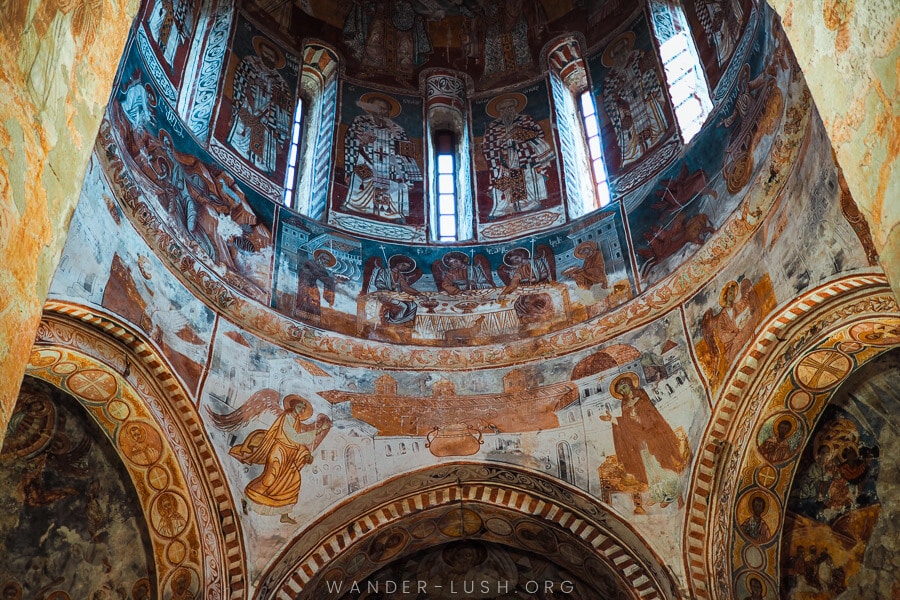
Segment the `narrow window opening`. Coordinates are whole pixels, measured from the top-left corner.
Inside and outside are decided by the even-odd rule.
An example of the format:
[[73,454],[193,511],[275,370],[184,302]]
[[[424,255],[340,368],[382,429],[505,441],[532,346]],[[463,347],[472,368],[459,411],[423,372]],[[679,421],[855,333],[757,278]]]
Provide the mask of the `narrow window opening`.
[[443,130],[436,132],[435,136],[437,155],[437,208],[436,212],[437,222],[436,232],[438,241],[445,242],[454,242],[458,240],[458,232],[457,194],[456,187],[457,173],[455,152],[456,148],[456,143],[454,132]]
[[291,137],[291,142],[287,165],[284,187],[284,193],[283,204],[290,208],[296,209],[294,194],[298,178],[299,149],[300,145],[302,126],[303,104],[302,98],[298,98],[293,121]]
[[693,40],[689,32],[681,5],[676,2],[663,3],[655,1],[651,3],[656,35],[676,118],[685,144],[695,137],[701,128],[712,108],[708,87]]
[[609,205],[611,200],[607,174],[601,145],[599,121],[593,96],[590,92],[586,91],[580,95],[580,102],[585,134],[589,151],[595,194],[594,199],[596,203],[594,206],[585,206],[586,212]]

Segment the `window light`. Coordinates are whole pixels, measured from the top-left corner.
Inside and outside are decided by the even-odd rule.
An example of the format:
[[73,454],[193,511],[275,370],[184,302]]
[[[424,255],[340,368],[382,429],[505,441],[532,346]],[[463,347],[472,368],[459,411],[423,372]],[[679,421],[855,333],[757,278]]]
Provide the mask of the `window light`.
[[437,148],[437,208],[436,212],[437,222],[436,230],[438,241],[445,242],[453,242],[458,240],[457,233],[458,227],[456,182],[457,176],[455,153],[455,137],[451,131],[441,131],[436,134]]
[[299,149],[302,120],[303,103],[302,98],[298,98],[294,115],[291,138],[291,142],[284,185],[284,193],[283,204],[290,208],[296,208],[294,204],[294,193],[297,181],[297,171],[299,160]]
[[589,211],[598,207],[602,208],[608,205],[611,200],[606,169],[603,157],[598,116],[597,116],[594,98],[589,90],[580,95],[580,102],[585,134],[590,155],[591,167],[595,190],[596,206],[586,206],[584,210]]

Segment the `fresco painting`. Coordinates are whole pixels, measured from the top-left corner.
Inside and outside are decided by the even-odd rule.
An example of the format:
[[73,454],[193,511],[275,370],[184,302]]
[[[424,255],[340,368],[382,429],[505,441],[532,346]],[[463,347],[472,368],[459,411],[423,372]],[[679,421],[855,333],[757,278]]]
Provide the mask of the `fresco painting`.
[[[785,527],[782,539],[782,597],[792,600],[813,598],[825,600],[838,597],[847,590],[861,568],[866,549],[881,514],[883,501],[878,495],[879,479],[884,477],[884,459],[877,429],[883,418],[866,405],[874,400],[880,405],[884,401],[867,396],[873,388],[865,387],[842,396],[843,400],[826,408],[802,454],[787,506]],[[885,400],[896,405],[896,394],[890,394]]]
[[[3,598],[43,598],[59,600],[74,598],[148,598],[156,594],[156,571],[146,523],[134,488],[128,473],[104,434],[75,400],[49,384],[26,377],[0,455],[0,537],[0,545],[5,556],[0,588]],[[125,555],[121,554],[122,547],[131,550]]]
[[[283,186],[299,80],[300,62],[297,56],[285,50],[273,39],[243,14],[239,12],[234,28],[235,33],[229,46],[225,70],[223,88],[214,128],[213,150],[220,159],[233,168],[253,169],[257,176],[249,175],[248,179],[257,179],[261,176],[277,187]],[[260,191],[267,193],[269,185]],[[271,199],[279,200],[281,193]]]
[[210,265],[230,284],[249,297],[263,301],[267,296],[271,274],[272,244],[271,226],[274,219],[274,205],[238,182],[236,178],[207,155],[184,129],[164,100],[160,100],[139,70],[129,71],[127,66],[122,72],[131,74],[129,80],[120,83],[105,129],[111,143],[121,144],[127,152],[127,159],[118,168],[133,167],[131,172],[139,175],[134,203],[144,200],[153,203],[169,216],[173,233],[185,243],[188,251]]
[[594,94],[604,142],[603,153],[608,174],[616,188],[615,180],[637,166],[648,153],[676,135],[674,116],[667,100],[665,78],[658,60],[649,23],[643,12],[639,12],[627,30],[612,37],[600,51],[586,59],[594,87]]
[[178,87],[182,81],[191,39],[197,26],[200,5],[182,0],[155,0],[147,4],[147,11],[144,28],[157,57],[174,87]]
[[359,86],[345,83],[342,88],[341,114],[338,126],[331,221],[335,211],[361,216],[359,227],[364,227],[365,220],[372,219],[423,231],[425,210],[424,204],[422,102],[420,97],[384,93]]
[[[120,215],[122,210],[111,198],[111,193],[98,163],[92,162],[85,181],[85,189],[109,200],[102,205],[80,203],[74,214],[71,227],[85,235],[71,235],[64,249],[61,264],[80,264],[79,270],[61,269],[53,280],[49,294],[51,298],[77,297],[80,301],[103,309],[131,323],[148,336],[165,356],[190,390],[196,390],[207,355],[215,315],[171,276],[156,255],[145,246],[127,221],[123,223]],[[119,232],[117,244],[111,245],[90,232],[108,232],[114,230]]]
[[550,110],[547,84],[543,82],[526,88],[471,102],[473,135],[475,143],[474,163],[477,194],[478,221],[481,225],[560,206],[561,201],[557,154],[550,128]]

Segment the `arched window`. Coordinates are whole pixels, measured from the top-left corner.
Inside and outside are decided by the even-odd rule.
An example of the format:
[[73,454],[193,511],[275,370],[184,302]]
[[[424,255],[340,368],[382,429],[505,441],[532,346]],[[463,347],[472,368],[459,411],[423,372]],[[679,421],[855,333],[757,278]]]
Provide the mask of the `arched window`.
[[298,172],[299,156],[304,104],[301,96],[297,101],[294,114],[293,123],[291,131],[291,139],[284,185],[284,191],[283,204],[290,208],[296,208],[294,204],[295,199],[294,193],[298,177]]
[[562,441],[557,444],[558,471],[560,479],[573,484],[575,483],[574,470],[572,461],[571,449],[567,441]]
[[593,95],[590,91],[584,91],[580,97],[580,106],[589,153],[596,203],[595,208],[602,208],[608,205],[611,200],[610,192],[600,136],[600,128]]
[[436,178],[437,203],[435,216],[437,241],[446,242],[453,242],[458,240],[458,228],[459,222],[457,210],[458,200],[456,183],[458,179],[455,136],[452,131],[442,130],[435,133],[436,161],[437,165]]
[[678,0],[651,0],[650,5],[654,28],[676,118],[686,145],[700,130],[712,108],[708,86],[690,30],[687,25],[683,9]]

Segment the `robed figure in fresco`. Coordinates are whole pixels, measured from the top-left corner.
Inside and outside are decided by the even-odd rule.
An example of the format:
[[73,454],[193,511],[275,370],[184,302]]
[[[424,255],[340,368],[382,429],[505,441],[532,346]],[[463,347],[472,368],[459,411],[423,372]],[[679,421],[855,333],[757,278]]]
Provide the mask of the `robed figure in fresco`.
[[[617,461],[624,468],[626,482],[630,480],[636,489],[649,490],[651,501],[658,501],[664,507],[676,500],[682,502],[679,476],[689,460],[689,450],[682,451],[681,441],[650,399],[646,391],[642,388],[637,373],[625,372],[614,379],[610,387],[610,394],[621,401],[621,415],[615,418],[609,410],[599,419],[612,422],[612,432]],[[645,514],[644,509],[636,502],[635,514]]]
[[362,96],[356,104],[366,112],[354,118],[346,134],[344,154],[344,162],[348,191],[342,208],[403,223],[410,214],[409,199],[410,188],[417,182],[422,181],[422,173],[416,158],[414,147],[403,128],[392,119],[400,113],[400,104],[390,96],[374,93],[367,93]]
[[438,289],[448,295],[455,296],[470,290],[489,289],[494,287],[494,283],[491,277],[490,265],[486,258],[480,254],[474,255],[474,265],[467,254],[457,251],[451,251],[444,255],[441,260],[435,261],[432,265],[432,272]]
[[624,167],[638,159],[664,137],[669,125],[664,110],[666,97],[660,81],[654,54],[634,49],[635,35],[631,32],[625,32],[611,42],[602,54],[602,64],[610,68],[603,81],[603,104],[615,130],[621,154],[620,166]]
[[173,67],[176,53],[191,35],[193,27],[193,4],[184,0],[156,0],[147,22],[152,37],[158,45],[167,64]]
[[293,119],[293,95],[288,85],[278,70],[284,67],[286,60],[284,54],[274,45],[264,38],[257,36],[252,39],[256,54],[242,58],[234,73],[232,95],[234,111],[227,141],[240,155],[258,169],[270,175],[275,174],[279,154],[286,151],[289,134]]
[[288,514],[298,499],[301,486],[301,467],[313,462],[313,453],[331,428],[331,420],[323,413],[318,414],[313,422],[308,422],[313,414],[313,408],[307,400],[298,395],[286,395],[279,407],[280,392],[270,389],[263,389],[253,394],[246,403],[234,411],[223,415],[208,411],[214,423],[219,429],[230,432],[240,429],[250,421],[267,412],[277,415],[276,421],[266,429],[257,429],[250,433],[242,443],[231,448],[230,454],[247,465],[259,464],[264,466],[263,472],[245,487],[245,494],[259,513],[266,514],[280,514],[282,523],[296,523]]
[[548,197],[547,182],[555,155],[550,145],[546,140],[543,128],[531,116],[520,114],[528,100],[523,94],[513,93],[499,96],[488,103],[485,109],[486,113],[495,119],[487,126],[483,141],[483,153],[490,170],[490,190],[492,205],[488,218],[493,219],[539,208]]

